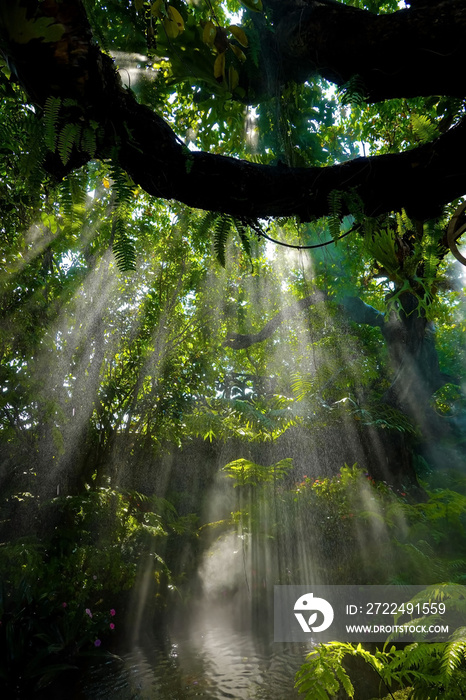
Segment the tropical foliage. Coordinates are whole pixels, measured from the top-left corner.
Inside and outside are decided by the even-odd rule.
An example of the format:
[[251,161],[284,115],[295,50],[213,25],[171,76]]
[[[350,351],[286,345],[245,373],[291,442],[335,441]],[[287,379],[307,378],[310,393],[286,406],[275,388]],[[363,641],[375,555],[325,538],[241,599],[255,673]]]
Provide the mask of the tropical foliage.
[[[446,31],[448,52],[433,46],[425,80],[418,65],[414,89],[409,83],[411,61],[405,53],[399,72],[368,61],[353,42],[368,43],[351,22],[412,22],[408,49],[418,53],[420,14],[388,1],[318,3],[309,17],[299,9],[299,29],[332,26],[329,56],[312,42],[297,60],[296,4],[271,0],[36,2],[12,0],[0,8],[0,550],[0,678],[9,692],[27,697],[81,664],[87,653],[116,651],[124,629],[163,625],[165,610],[193,599],[199,562],[214,538],[240,537],[247,585],[257,606],[276,582],[465,584],[465,280],[460,241],[464,226],[462,139],[465,99],[435,62],[459,60],[445,18],[456,12],[458,33],[464,24],[457,0],[442,5],[434,32]],[[370,650],[338,643],[322,646],[310,656],[299,676],[299,687],[310,699],[355,692],[343,659],[359,656],[383,678],[382,693],[451,698],[464,675],[464,633],[446,644]],[[220,481],[229,497],[215,523],[209,523],[209,501]],[[141,589],[147,592],[137,615],[130,615]]]

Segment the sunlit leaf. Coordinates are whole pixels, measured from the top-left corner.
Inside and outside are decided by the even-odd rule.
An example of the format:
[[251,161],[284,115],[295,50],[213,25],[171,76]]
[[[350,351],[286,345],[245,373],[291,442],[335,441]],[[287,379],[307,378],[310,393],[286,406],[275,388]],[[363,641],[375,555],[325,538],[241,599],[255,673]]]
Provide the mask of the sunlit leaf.
[[243,47],[247,47],[248,45],[248,40],[246,35],[243,29],[242,28],[235,25],[230,25],[228,28],[235,38]]
[[176,8],[168,6],[167,12],[167,16],[163,22],[166,33],[169,38],[175,38],[184,31],[184,22],[182,17]]
[[230,47],[238,59],[242,62],[246,61],[246,56],[242,50],[238,47],[234,45],[230,45]]
[[212,22],[208,21],[205,25],[203,31],[203,42],[209,46],[213,47],[217,31],[216,27]]
[[225,71],[225,51],[216,57],[214,64],[214,77],[218,80],[224,77]]

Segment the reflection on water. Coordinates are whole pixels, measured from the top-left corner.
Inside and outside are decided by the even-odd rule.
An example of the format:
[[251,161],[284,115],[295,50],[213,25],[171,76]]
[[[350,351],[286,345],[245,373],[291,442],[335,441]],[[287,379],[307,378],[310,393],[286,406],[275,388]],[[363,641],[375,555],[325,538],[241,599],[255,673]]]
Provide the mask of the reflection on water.
[[[242,539],[234,532],[216,540],[206,554],[199,569],[200,588],[182,603],[172,605],[173,618],[156,642],[147,642],[147,620],[144,613],[144,601],[141,592],[134,606],[141,614],[131,615],[129,621],[136,638],[146,640],[133,646],[131,652],[106,664],[94,667],[82,680],[73,700],[181,700],[198,697],[214,700],[229,698],[236,700],[292,700],[299,697],[294,688],[294,677],[312,646],[298,643],[273,643],[273,585],[257,572],[266,570],[250,551],[246,554]],[[262,559],[266,560],[267,548],[261,549]]]
[[222,698],[232,698],[236,700],[291,700],[298,697],[293,689],[294,676],[310,647],[302,644],[289,644],[259,643],[250,632],[238,631],[224,624],[210,625],[205,617],[197,626],[191,626],[190,636],[174,635],[166,649],[146,644],[136,647],[122,658],[92,669],[81,682],[79,691],[75,696],[76,700],[94,700],[108,698],[115,700],[183,700],[187,698],[201,697],[216,700]]

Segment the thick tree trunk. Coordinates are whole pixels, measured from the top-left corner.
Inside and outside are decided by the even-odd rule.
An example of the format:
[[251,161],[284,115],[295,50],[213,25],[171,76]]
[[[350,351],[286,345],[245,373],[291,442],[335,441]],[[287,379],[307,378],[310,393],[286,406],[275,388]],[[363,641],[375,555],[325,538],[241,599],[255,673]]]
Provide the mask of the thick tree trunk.
[[432,395],[453,378],[441,372],[435,342],[434,332],[416,296],[407,290],[398,296],[396,308],[391,308],[387,314],[382,314],[358,298],[348,297],[344,299],[342,305],[348,313],[349,318],[355,322],[380,327],[387,346],[393,377],[391,385],[381,400],[405,413],[422,432],[430,437],[439,437],[448,433],[449,429],[444,420],[437,416],[431,406]]
[[[380,328],[387,345],[393,378],[391,385],[380,400],[380,404],[387,404],[407,416],[419,433],[417,437],[403,430],[377,428],[376,426],[359,428],[359,440],[366,454],[366,462],[374,478],[387,481],[399,490],[409,490],[414,497],[422,499],[425,495],[419,487],[413,462],[415,447],[421,443],[428,448],[429,444],[449,435],[451,431],[450,422],[436,414],[431,405],[432,395],[446,383],[455,379],[441,372],[432,329],[415,295],[408,291],[399,296],[398,307],[387,314],[383,314],[356,297],[345,297],[341,304],[349,319],[355,322]],[[271,336],[282,322],[319,300],[315,295],[301,300],[273,317],[257,334],[230,334],[224,345],[234,348],[246,348]]]
[[446,383],[447,378],[440,370],[438,358],[434,342],[434,335],[414,294],[407,292],[401,295],[399,309],[390,313],[381,328],[388,347],[394,378],[391,386],[384,396],[385,401],[392,404],[404,412],[425,432],[439,431],[441,425],[430,404],[433,394]]

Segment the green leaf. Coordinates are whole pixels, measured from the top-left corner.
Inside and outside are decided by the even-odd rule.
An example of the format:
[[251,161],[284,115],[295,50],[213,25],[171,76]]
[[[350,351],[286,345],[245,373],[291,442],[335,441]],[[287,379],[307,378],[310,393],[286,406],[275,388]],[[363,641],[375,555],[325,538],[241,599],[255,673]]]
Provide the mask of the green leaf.
[[262,0],[240,0],[241,4],[248,9],[253,11],[256,12],[262,12],[263,10]]
[[216,255],[218,261],[222,267],[225,267],[226,262],[225,257],[225,252],[227,239],[231,229],[232,219],[229,215],[221,215],[215,224],[214,235],[214,248]]

